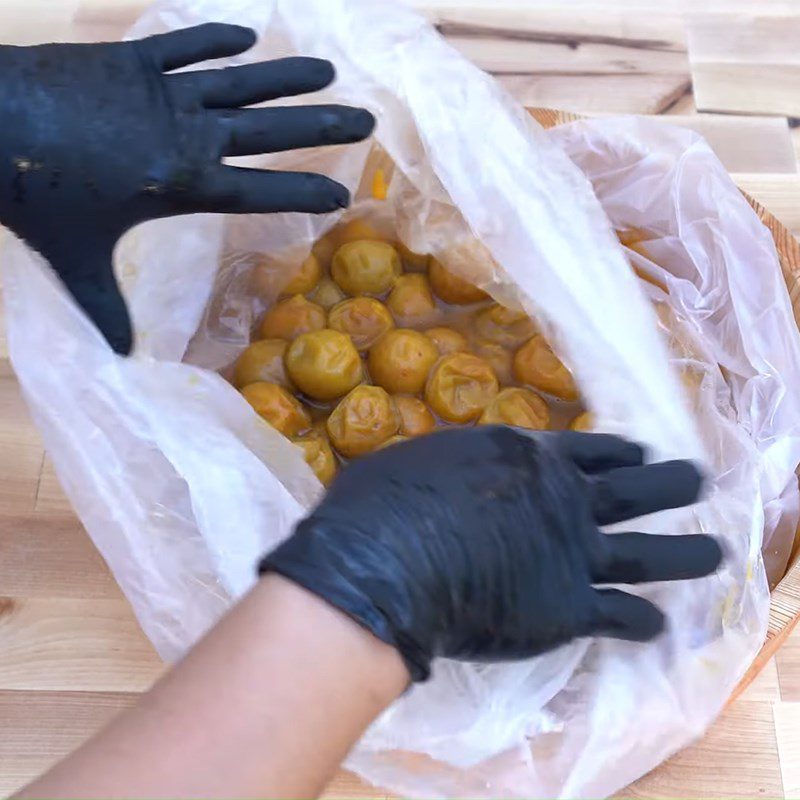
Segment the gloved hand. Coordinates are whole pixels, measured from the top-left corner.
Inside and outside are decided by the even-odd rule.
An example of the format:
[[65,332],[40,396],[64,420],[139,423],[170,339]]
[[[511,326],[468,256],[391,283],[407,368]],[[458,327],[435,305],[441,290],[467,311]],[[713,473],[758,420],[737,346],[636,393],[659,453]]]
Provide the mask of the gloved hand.
[[349,205],[349,194],[343,186],[320,175],[251,170],[222,165],[220,158],[358,141],[370,135],[375,119],[365,110],[334,106],[240,109],[244,106],[276,98],[316,91],[330,84],[335,75],[330,62],[308,58],[292,58],[225,69],[163,74],[192,63],[242,53],[254,44],[256,37],[251,29],[225,24],[208,24],[136,41],[106,44],[53,44],[30,47],[0,46],[0,221],[44,255],[117,352],[127,354],[132,344],[130,321],[112,272],[112,251],[121,234],[138,223],[155,218],[200,212],[255,213],[286,211],[324,213]]
[[635,641],[651,640],[664,628],[663,614],[647,600],[615,589],[597,589],[595,585],[699,578],[715,571],[721,560],[721,549],[712,537],[701,535],[665,536],[636,533],[603,535],[597,527],[696,501],[702,478],[691,463],[680,461],[644,466],[640,447],[613,436],[572,433],[536,433],[499,426],[449,430],[392,446],[346,467],[319,506],[282,545],[264,558],[259,569],[283,575],[339,608],[401,653],[414,681],[426,680],[434,656],[483,662],[529,658],[582,636],[606,636]]

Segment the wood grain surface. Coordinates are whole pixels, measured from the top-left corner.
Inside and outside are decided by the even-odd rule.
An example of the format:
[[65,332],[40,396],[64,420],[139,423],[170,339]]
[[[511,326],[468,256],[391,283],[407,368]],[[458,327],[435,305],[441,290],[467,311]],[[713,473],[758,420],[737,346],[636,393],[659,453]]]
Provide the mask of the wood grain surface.
[[[554,106],[583,113],[648,113],[664,115],[660,121],[689,126],[704,135],[740,185],[784,223],[778,234],[786,252],[795,253],[793,235],[800,235],[800,185],[795,154],[800,145],[792,117],[798,114],[797,51],[800,4],[795,0],[535,0],[407,0],[422,10],[457,47],[491,72],[525,104]],[[0,334],[0,764],[0,794],[12,791],[83,741],[155,679],[162,667],[102,560],[71,511],[24,406],[8,362],[4,335]],[[800,631],[789,635],[787,625],[799,599],[792,579],[774,596],[772,632],[787,639],[753,682],[701,740],[621,793],[625,797],[800,797]],[[0,40],[16,43],[62,40],[89,41],[118,38],[146,4],[143,0],[8,0],[0,5]],[[331,797],[386,797],[343,771],[328,789]],[[697,109],[730,111],[727,115],[697,114]],[[790,283],[792,299],[800,300],[800,285]]]

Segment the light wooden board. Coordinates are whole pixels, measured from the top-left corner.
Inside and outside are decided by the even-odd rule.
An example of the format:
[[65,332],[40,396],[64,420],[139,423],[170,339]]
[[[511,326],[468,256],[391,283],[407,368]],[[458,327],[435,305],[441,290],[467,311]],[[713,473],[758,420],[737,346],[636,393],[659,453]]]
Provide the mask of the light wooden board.
[[784,702],[773,706],[774,721],[776,732],[776,739],[781,767],[781,774],[784,793],[785,797],[795,798],[800,797],[800,702]]
[[[0,738],[0,794],[6,796],[71,752],[118,713],[134,704],[137,694],[118,692],[13,691],[0,690],[0,718],[3,724],[3,732]],[[384,798],[385,794],[365,784],[352,774],[342,771],[329,786],[325,798],[354,798],[367,797]]]
[[523,73],[495,75],[501,84],[524,106],[557,106],[565,110],[579,112],[610,112],[618,114],[656,114],[665,112],[684,98],[690,90],[690,76],[639,74],[593,74]]
[[[437,23],[454,44],[483,66],[502,75],[503,82],[528,105],[555,106],[568,110],[661,113],[689,98],[693,80],[697,108],[718,111],[800,116],[800,66],[796,57],[800,18],[800,9],[794,0],[706,0],[702,4],[688,0],[561,0],[498,0],[492,3],[485,0],[405,0]],[[147,0],[7,0],[0,9],[0,29],[4,40],[21,43],[55,40],[97,41],[118,38],[143,10]]]
[[135,695],[95,691],[85,692],[52,692],[36,690],[32,691],[0,691],[0,720],[2,724],[0,739],[0,792],[4,796],[25,784],[75,748],[102,726],[115,714],[135,702]]
[[[783,797],[783,788],[772,703],[755,701],[740,701],[725,712],[721,719],[708,731],[701,745],[688,748],[620,794],[621,797],[722,798]],[[721,769],[711,765],[720,763],[720,759],[725,759],[725,767]]]
[[778,220],[796,235],[800,234],[800,175],[794,174],[767,174],[763,175],[749,174],[735,174],[734,179],[740,187],[770,210]]
[[[786,117],[727,115],[697,113],[669,114],[648,117],[655,123],[689,128],[702,136],[729,172],[742,175],[742,180],[754,182],[764,175],[768,182],[775,176],[791,175],[797,177],[798,159],[795,138]],[[613,113],[588,111],[579,115],[591,117],[613,116]],[[561,107],[565,111],[571,110]]]
[[90,599],[53,596],[46,598],[0,597],[0,689],[56,691],[142,691],[149,687],[162,670],[161,662],[139,627],[128,604],[121,599]]
[[16,599],[45,598],[99,599],[121,601],[122,595],[105,563],[78,521],[69,511],[59,516],[38,513],[14,514],[9,511],[0,515],[0,585],[4,596]]
[[[0,507],[20,513],[26,513],[32,511],[34,507],[40,472],[44,459],[44,451],[39,435],[31,425],[19,426],[19,418],[25,418],[26,410],[13,377],[0,377],[0,452],[4,457],[0,459]],[[13,458],[9,458],[6,454],[13,454]]]
[[791,174],[796,176],[798,164],[788,120],[784,117],[776,117],[700,114],[687,115],[665,115],[652,117],[657,122],[689,128],[702,135],[727,170],[736,174],[743,173],[754,176]]
[[800,8],[794,8],[791,13],[733,13],[727,12],[692,14],[687,19],[687,40],[697,106],[701,110],[765,113],[800,116],[800,52],[797,47],[800,36]]

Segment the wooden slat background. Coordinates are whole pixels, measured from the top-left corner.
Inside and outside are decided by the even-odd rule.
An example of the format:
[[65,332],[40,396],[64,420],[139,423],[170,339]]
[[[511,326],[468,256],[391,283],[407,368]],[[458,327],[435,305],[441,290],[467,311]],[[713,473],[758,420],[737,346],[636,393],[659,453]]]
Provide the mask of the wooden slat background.
[[[794,233],[800,235],[800,176],[795,155],[800,143],[794,117],[800,116],[800,2],[796,0],[542,0],[408,0],[423,11],[460,50],[490,71],[526,105],[557,107],[586,114],[627,113],[658,114],[664,122],[687,125],[704,135],[740,185],[770,210]],[[11,791],[76,746],[118,710],[127,706],[163,669],[104,564],[69,507],[30,420],[8,362],[4,336],[0,335],[0,788],[0,793]],[[623,792],[624,797],[800,797],[800,635],[798,631],[703,739]],[[23,44],[51,40],[97,40],[118,38],[144,6],[143,0],[8,0],[0,5],[0,41]],[[331,797],[385,797],[343,772],[329,789]]]

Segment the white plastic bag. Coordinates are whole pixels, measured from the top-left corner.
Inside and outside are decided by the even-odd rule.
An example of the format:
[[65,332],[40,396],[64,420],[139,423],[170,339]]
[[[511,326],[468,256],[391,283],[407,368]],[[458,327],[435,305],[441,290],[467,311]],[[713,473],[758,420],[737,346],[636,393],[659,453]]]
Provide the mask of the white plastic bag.
[[[389,196],[381,207],[411,250],[435,252],[447,265],[539,318],[570,366],[602,428],[646,442],[655,458],[703,458],[715,480],[708,500],[694,509],[663,513],[636,523],[640,531],[714,531],[724,539],[727,560],[717,576],[705,580],[642,588],[671,618],[669,633],[647,647],[611,641],[580,641],[529,662],[489,666],[440,661],[430,682],[414,689],[376,721],[347,763],[370,780],[400,793],[429,796],[594,796],[612,793],[704,731],[752,660],[764,636],[769,602],[761,541],[790,541],[800,504],[794,472],[800,458],[800,344],[770,237],[698,135],[633,119],[588,121],[545,133],[487,77],[462,59],[410,10],[373,0],[176,0],[151,8],[130,34],[138,36],[211,20],[253,25],[263,37],[255,49],[235,62],[299,53],[331,58],[340,76],[324,100],[365,105],[379,117],[376,139],[393,165]],[[204,366],[221,367],[245,344],[252,311],[239,280],[236,253],[259,250],[289,268],[336,219],[279,215],[231,219],[206,215],[146,224],[125,238],[116,256],[139,338],[136,357],[117,359],[45,266],[14,240],[3,253],[12,360],[65,490],[161,654],[170,660],[182,652],[251,584],[257,556],[284,538],[322,489],[294,446],[259,420],[233,388]],[[375,154],[366,143],[255,160],[261,165],[324,171],[356,190]],[[636,279],[587,178],[616,229],[646,229],[647,243],[630,257],[663,288]],[[688,406],[664,344],[670,339],[673,363],[696,377]],[[668,324],[660,330],[647,294]]]

